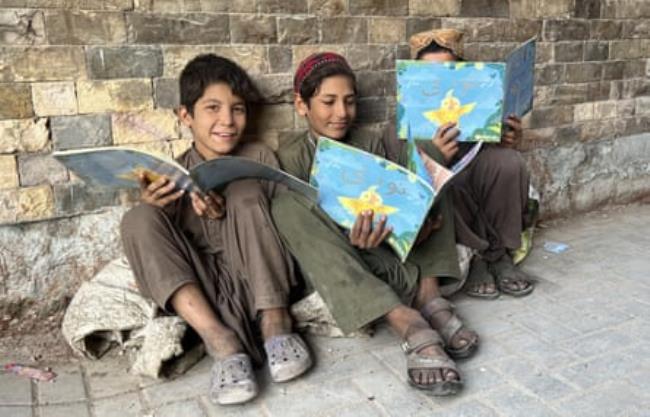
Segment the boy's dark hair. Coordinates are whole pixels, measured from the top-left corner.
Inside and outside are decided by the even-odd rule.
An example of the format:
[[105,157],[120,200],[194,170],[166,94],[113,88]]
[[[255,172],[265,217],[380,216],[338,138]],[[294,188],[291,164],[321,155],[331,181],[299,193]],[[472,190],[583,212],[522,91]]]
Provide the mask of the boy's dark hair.
[[224,83],[230,87],[234,94],[240,97],[245,101],[248,110],[252,104],[259,102],[260,96],[258,89],[245,71],[234,62],[226,58],[212,54],[203,54],[195,57],[185,66],[181,73],[179,82],[180,88],[180,104],[185,107],[190,114],[194,115],[194,106],[209,86],[218,83]]
[[332,62],[314,69],[304,80],[300,85],[299,94],[302,99],[307,105],[309,107],[311,98],[315,95],[323,80],[329,77],[341,75],[347,77],[351,80],[354,93],[357,94],[356,78],[354,73],[347,64],[336,62]]
[[454,57],[456,61],[463,61],[463,59],[455,54],[451,49],[441,46],[434,41],[433,41],[425,47],[418,51],[416,56],[416,60],[421,60],[422,56],[428,53],[435,53],[446,52],[450,54]]

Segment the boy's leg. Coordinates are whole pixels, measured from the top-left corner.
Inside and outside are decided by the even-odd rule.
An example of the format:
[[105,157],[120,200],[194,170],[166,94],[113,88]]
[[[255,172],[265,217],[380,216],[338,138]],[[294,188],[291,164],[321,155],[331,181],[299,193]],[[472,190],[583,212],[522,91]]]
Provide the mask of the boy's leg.
[[126,255],[133,270],[138,285],[144,295],[152,298],[161,308],[174,311],[185,320],[200,336],[204,342],[209,353],[217,357],[223,357],[242,350],[242,346],[235,333],[219,319],[200,285],[200,281],[215,280],[204,266],[204,262],[193,248],[185,236],[177,230],[163,210],[146,204],[142,204],[135,207],[125,214],[121,226],[122,239]]

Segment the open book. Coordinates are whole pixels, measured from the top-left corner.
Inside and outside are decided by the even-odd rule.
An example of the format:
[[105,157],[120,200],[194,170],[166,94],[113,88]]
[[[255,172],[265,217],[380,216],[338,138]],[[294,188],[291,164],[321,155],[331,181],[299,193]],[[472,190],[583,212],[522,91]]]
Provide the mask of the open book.
[[314,161],[311,168],[310,183],[318,189],[318,204],[336,223],[346,228],[351,228],[360,212],[367,210],[373,210],[377,222],[380,215],[387,215],[388,223],[393,229],[386,242],[395,250],[402,262],[406,260],[414,245],[420,229],[441,192],[454,176],[469,164],[480,148],[481,144],[477,144],[452,168],[448,169],[423,153],[416,150],[413,155],[419,174],[390,161],[341,142],[322,137],[318,141]]
[[449,122],[455,122],[460,130],[459,141],[476,141],[499,142],[501,137],[502,122],[510,113],[521,117],[532,109],[533,97],[535,53],[535,39],[533,38],[520,46],[509,54],[505,63],[483,62],[435,62],[415,60],[398,60],[396,64],[397,82],[397,137],[406,138],[407,125],[416,139],[429,140],[433,137],[438,127]]
[[249,178],[257,178],[283,183],[289,188],[306,196],[315,201],[317,197],[317,191],[307,183],[276,168],[246,158],[226,156],[203,162],[188,170],[173,160],[164,159],[147,152],[119,147],[95,148],[54,152],[53,156],[80,177],[86,184],[116,188],[137,188],[139,175],[143,173],[149,181],[154,181],[164,175],[174,181],[179,189],[202,194],[209,190],[218,189],[235,180]]

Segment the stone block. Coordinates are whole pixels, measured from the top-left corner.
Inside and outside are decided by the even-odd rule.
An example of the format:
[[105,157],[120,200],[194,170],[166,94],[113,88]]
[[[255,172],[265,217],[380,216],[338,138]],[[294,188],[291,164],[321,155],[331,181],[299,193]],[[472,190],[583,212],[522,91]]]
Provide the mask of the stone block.
[[49,134],[47,124],[47,119],[43,118],[39,119],[34,119],[12,120],[0,121],[0,153],[27,152],[36,152],[44,149],[48,146]]
[[610,45],[610,59],[616,60],[617,59],[638,59],[647,57],[648,46],[649,44],[647,40],[637,39],[626,39],[628,40],[612,41]]
[[88,78],[95,79],[130,78],[140,78],[157,77],[162,75],[163,68],[162,49],[158,46],[141,46],[107,47],[100,46],[86,48],[86,59],[88,66]]
[[368,43],[389,44],[395,44],[404,43],[406,40],[406,22],[404,19],[390,18],[374,18],[370,20],[368,30]]
[[351,2],[349,6],[351,15],[376,16],[407,16],[409,13],[409,0],[356,0]]
[[605,42],[586,42],[584,50],[584,61],[607,61],[609,57],[609,43]]
[[118,204],[118,198],[119,190],[112,189],[104,187],[94,187],[86,185],[82,182],[77,183],[59,184],[54,185],[55,215],[67,215],[83,213]]
[[572,106],[552,106],[554,107],[538,108],[533,109],[531,116],[531,127],[535,128],[552,127],[569,124],[573,122],[574,112]]
[[32,417],[32,408],[27,406],[4,406],[0,405],[0,414],[4,417]]
[[357,115],[357,122],[362,124],[367,123],[374,123],[383,122],[386,120],[387,110],[387,100],[383,97],[370,97],[368,98],[363,98],[358,100]]
[[637,97],[635,100],[636,105],[635,108],[635,114],[646,114],[650,113],[650,97]]
[[321,21],[322,29],[322,38],[321,42],[326,43],[368,43],[368,24],[366,19],[360,18],[336,17],[338,18],[326,18]]
[[77,7],[81,10],[90,10],[113,11],[129,11],[133,9],[134,5],[134,0],[77,0],[78,4]]
[[154,93],[155,107],[159,108],[176,109],[180,104],[180,90],[178,78],[159,78],[154,80]]
[[617,109],[615,101],[606,101],[602,102],[594,102],[594,119],[601,121],[604,119],[613,118],[617,116]]
[[272,16],[252,15],[230,15],[230,35],[232,43],[242,43],[265,44],[277,42],[276,18]]
[[623,75],[624,78],[642,78],[646,76],[646,60],[627,60],[625,64]]
[[313,17],[278,17],[278,43],[297,45],[295,44],[313,44],[318,42],[319,38],[319,29],[318,20]]
[[[46,47],[24,47],[0,48],[0,82],[15,81],[19,82],[28,81],[53,81],[81,79],[85,78],[85,64],[83,50],[77,47],[67,47],[50,46]],[[55,61],[57,65],[52,65]]]
[[[195,12],[201,11],[201,0],[180,0],[182,1],[174,0],[136,0],[134,6],[134,10],[137,12],[170,13]],[[212,3],[223,4],[222,1],[217,0]]]
[[595,40],[611,40],[616,39],[621,37],[622,29],[623,25],[621,21],[611,20],[589,20],[590,30],[590,39]]
[[107,114],[98,114],[96,115],[89,115],[69,116],[53,117],[50,122],[54,149],[59,150],[104,146],[112,145],[110,116]]
[[18,191],[17,221],[28,221],[44,219],[51,217],[54,212],[54,202],[52,190],[49,185],[43,185],[34,187],[20,188]]
[[34,112],[32,104],[31,89],[29,84],[0,83],[0,119],[16,119],[27,118],[33,116]]
[[134,13],[128,13],[126,19],[129,42],[134,43],[165,44],[201,44],[228,43],[230,39],[229,19],[227,15],[203,14],[194,13],[190,14],[169,14],[165,15]]
[[534,89],[534,105],[537,107],[549,106],[554,104],[553,99],[555,92],[555,86],[536,86]]
[[611,84],[608,82],[593,82],[591,83],[587,83],[588,91],[588,101],[601,101],[610,99],[611,89]]
[[572,10],[573,0],[546,0],[541,2],[537,2],[537,16],[540,17],[565,17],[569,15]]
[[625,100],[617,100],[617,112],[618,116],[622,118],[626,118],[631,117],[635,115],[636,103],[636,99],[629,99]]
[[357,72],[356,77],[357,75],[358,92],[361,97],[384,96],[396,96],[396,80],[394,71],[373,71],[371,72]]
[[252,132],[270,129],[289,129],[294,127],[294,114],[295,112],[293,106],[288,104],[277,104],[275,105],[266,105],[257,111],[253,118],[250,131]]
[[316,15],[328,17],[343,15],[348,11],[348,2],[344,0],[308,0],[308,13],[312,15]]
[[263,97],[264,103],[293,103],[293,80],[291,74],[274,74],[272,75],[263,75],[256,78],[255,81]]
[[65,167],[49,154],[24,154],[18,156],[18,164],[20,179],[20,185],[26,187],[40,185],[49,183],[52,184],[67,182],[69,179],[68,171]]
[[350,45],[347,49],[346,57],[353,70],[357,71],[362,70],[387,69],[394,69],[395,66],[396,52],[394,45]]
[[266,47],[259,45],[246,45],[236,46],[232,45],[222,46],[200,46],[175,45],[171,46],[163,46],[164,68],[163,76],[173,78],[179,76],[181,71],[190,60],[199,54],[212,53],[228,58],[236,62],[251,75],[267,73],[269,68]]
[[435,2],[435,6],[431,1],[425,0],[409,0],[409,15],[440,16],[457,16],[460,14],[461,6],[461,0],[442,0]]
[[172,155],[171,145],[167,142],[161,141],[156,141],[154,142],[140,143],[130,144],[129,147],[130,148],[150,153],[166,159],[171,159]]
[[45,30],[43,12],[38,10],[15,9],[0,10],[0,44],[15,45],[37,45],[45,43]]
[[[0,224],[6,224],[15,223],[17,219],[18,189],[0,189]],[[1,404],[16,403],[18,396],[13,394],[15,389],[18,395],[27,395],[24,404],[31,404],[31,391],[29,388],[18,393],[18,387],[13,379],[11,385],[3,383],[5,381],[0,381],[0,385],[4,387],[0,392],[2,394],[0,397]],[[7,385],[11,389],[6,389]]]
[[529,19],[524,19],[510,20],[507,25],[504,25],[503,20],[497,19],[471,18],[464,18],[460,19],[442,19],[442,27],[453,27],[464,31],[465,35],[464,40],[466,43],[477,42],[523,42],[540,33],[542,29],[541,21]]
[[510,7],[509,0],[462,0],[460,13],[462,16],[473,17],[508,17]]
[[485,61],[495,61],[497,62],[504,61],[510,52],[516,48],[519,44],[511,43],[479,43],[479,49],[478,56],[480,60]]
[[626,64],[625,61],[609,61],[603,63],[603,80],[616,80],[624,78],[624,73]]
[[179,138],[178,123],[176,115],[170,110],[164,109],[162,110],[155,110],[133,113],[115,113],[111,115],[112,123],[112,128],[113,144],[118,145],[137,143],[149,142]]
[[537,16],[537,0],[510,0],[510,18],[513,19],[525,18],[529,18]]
[[0,155],[0,189],[8,189],[15,188],[19,186],[16,160],[15,156],[11,155]]
[[[129,393],[116,397],[103,399],[94,401],[93,405],[95,417],[141,417],[144,413],[137,393]],[[109,373],[115,371],[111,370]]]
[[291,15],[296,14],[305,14],[308,10],[308,2],[304,0],[257,0],[257,8],[258,12],[262,13]]
[[32,83],[32,96],[35,114],[39,116],[49,116],[72,115],[77,113],[77,106],[74,82],[68,81],[63,82]]
[[129,111],[147,110],[153,108],[153,98],[151,81],[147,79],[131,79],[127,80],[89,81],[81,81],[77,82],[77,86],[78,108],[80,113],[120,112]]
[[572,63],[566,65],[566,69],[565,74],[567,83],[577,83],[594,81],[598,81],[602,78],[603,66],[599,63]]
[[49,44],[76,45],[117,44],[126,42],[127,38],[126,28],[123,14],[116,12],[91,12],[67,10],[56,10],[46,12],[45,17],[45,25],[48,36]]
[[585,53],[584,48],[584,44],[581,42],[559,42],[555,43],[554,52],[555,62],[578,62],[582,61]]
[[650,22],[646,19],[633,19],[635,20],[623,21],[622,24],[622,32],[621,37],[626,38],[650,38]]
[[554,43],[546,42],[537,42],[536,49],[536,64],[544,64],[549,63],[554,60]]
[[580,84],[567,84],[559,85],[554,89],[552,98],[549,104],[552,105],[558,105],[582,103],[586,102],[590,100],[589,85],[585,83]]
[[575,0],[574,11],[574,16],[578,18],[593,19],[597,19],[601,17],[600,12],[601,0]]
[[563,19],[564,20],[548,20],[544,21],[543,36],[544,41],[585,40],[589,39],[590,31],[590,24],[588,21],[571,19],[567,20]]
[[171,141],[170,142],[172,157],[176,159],[186,151],[192,147],[193,141],[192,139],[181,139],[177,140]]
[[629,80],[623,80],[621,95],[622,93],[622,98],[634,98],[642,96],[650,96],[650,80],[642,79],[633,79]]
[[71,404],[59,404],[47,406],[39,406],[37,411],[39,416],[44,417],[90,417],[88,409],[88,405],[85,403],[73,403]]
[[406,23],[406,39],[403,41],[407,42],[410,37],[415,34],[421,32],[441,28],[441,19],[436,18],[411,17],[413,18],[407,18]]
[[278,46],[274,45],[268,47],[268,63],[270,72],[275,73],[291,73],[293,69],[292,66],[292,50],[290,46]]
[[565,64],[550,64],[542,66],[536,68],[535,75],[535,85],[549,85],[562,83],[564,81],[565,71]]
[[574,106],[574,122],[582,122],[594,119],[594,103],[585,103]]

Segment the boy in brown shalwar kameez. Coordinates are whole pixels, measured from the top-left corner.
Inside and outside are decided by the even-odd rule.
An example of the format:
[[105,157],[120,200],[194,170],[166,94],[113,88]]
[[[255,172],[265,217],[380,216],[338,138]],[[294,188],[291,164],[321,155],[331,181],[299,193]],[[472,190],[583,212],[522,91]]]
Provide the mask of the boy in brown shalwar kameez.
[[[525,296],[534,290],[533,281],[520,269],[515,267],[510,252],[519,248],[527,210],[529,175],[522,157],[516,149],[522,135],[521,120],[513,115],[508,115],[501,143],[484,146],[474,162],[455,179],[452,189],[454,200],[456,235],[459,242],[479,251],[479,255],[473,260],[468,278],[464,288],[468,295],[483,298],[496,298],[501,293],[517,296]],[[442,62],[462,59],[462,33],[453,29],[438,29],[419,33],[412,36],[409,41],[412,59],[418,59]],[[448,163],[467,150],[456,141],[459,131],[452,122],[440,127],[433,141]]]
[[[273,202],[273,215],[279,230],[300,265],[307,281],[323,297],[338,325],[346,334],[383,317],[404,340],[403,346],[407,355],[407,370],[409,382],[433,395],[449,395],[457,392],[462,385],[460,373],[443,348],[453,357],[466,357],[472,354],[478,345],[478,335],[467,329],[453,312],[452,307],[442,296],[441,287],[445,284],[451,291],[458,287],[459,275],[451,208],[444,199],[441,205],[442,221],[436,214],[420,234],[417,246],[404,264],[389,248],[381,244],[390,232],[390,220],[383,216],[374,224],[372,211],[360,214],[349,234],[343,231],[316,205],[299,195],[288,192],[277,196]],[[362,139],[349,131],[356,115],[356,82],[354,74],[343,57],[333,53],[319,53],[308,57],[299,65],[294,79],[295,109],[309,123],[309,132],[281,145],[278,154],[283,170],[304,180],[308,180],[318,138],[323,135],[384,157],[386,153],[380,137]]]
[[[257,343],[255,323],[259,315],[261,332],[272,378],[279,383],[297,377],[309,368],[312,359],[301,337],[291,331],[292,320],[287,311],[289,290],[295,282],[291,258],[282,245],[271,218],[269,201],[277,192],[275,184],[259,180],[241,180],[229,184],[220,195],[211,190],[205,196],[176,190],[174,182],[165,177],[149,184],[143,177],[141,181],[141,204],[126,213],[120,226],[126,255],[132,267],[141,293],[150,297],[163,309],[178,314],[200,335],[215,363],[212,372],[210,399],[220,404],[242,403],[251,399],[258,393],[250,358],[260,364],[264,356]],[[189,168],[203,161],[230,155],[253,159],[277,167],[278,163],[272,151],[261,144],[240,142],[246,124],[249,105],[257,96],[257,91],[246,73],[232,61],[213,55],[201,55],[189,62],[180,76],[181,105],[178,113],[182,122],[191,129],[194,141],[192,148],[178,158],[179,164]]]

